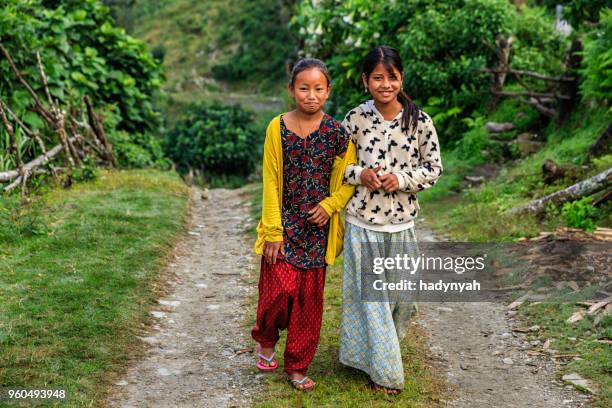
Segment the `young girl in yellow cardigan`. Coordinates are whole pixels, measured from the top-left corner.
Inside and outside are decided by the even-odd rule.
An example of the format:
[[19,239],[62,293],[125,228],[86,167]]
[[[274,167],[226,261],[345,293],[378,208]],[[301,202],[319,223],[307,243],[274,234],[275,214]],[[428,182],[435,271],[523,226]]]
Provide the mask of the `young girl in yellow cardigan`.
[[252,330],[252,336],[257,343],[257,368],[262,371],[274,371],[279,367],[275,355],[275,346],[279,338],[279,330],[288,329],[284,356],[284,370],[287,374],[289,383],[298,390],[311,391],[316,383],[306,375],[317,348],[323,311],[323,295],[326,265],[331,265],[342,248],[344,230],[339,213],[354,193],[354,186],[342,183],[346,166],[356,162],[356,150],[348,135],[340,123],[322,111],[330,92],[330,77],[324,62],[308,58],[299,61],[293,69],[288,89],[295,101],[296,109],[275,117],[268,126],[264,146],[263,171],[263,194],[262,217],[257,229],[258,237],[255,247],[257,253],[262,255],[259,283],[259,294],[256,324]]

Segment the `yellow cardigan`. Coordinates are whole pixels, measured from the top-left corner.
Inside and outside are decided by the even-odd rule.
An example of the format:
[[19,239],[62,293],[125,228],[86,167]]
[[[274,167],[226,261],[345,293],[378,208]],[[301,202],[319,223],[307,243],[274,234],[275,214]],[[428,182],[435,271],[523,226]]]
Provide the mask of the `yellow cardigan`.
[[[283,228],[281,218],[283,171],[283,163],[282,144],[280,132],[280,114],[268,124],[264,146],[263,169],[263,191],[262,216],[257,228],[258,237],[255,246],[255,252],[263,255],[264,241],[273,242],[283,241]],[[342,252],[344,233],[344,221],[341,217],[341,211],[353,195],[355,186],[343,183],[346,166],[357,162],[356,148],[350,140],[345,157],[336,156],[333,164],[330,182],[330,196],[318,204],[330,215],[328,239],[325,257],[325,262],[329,265],[333,265],[336,257]]]

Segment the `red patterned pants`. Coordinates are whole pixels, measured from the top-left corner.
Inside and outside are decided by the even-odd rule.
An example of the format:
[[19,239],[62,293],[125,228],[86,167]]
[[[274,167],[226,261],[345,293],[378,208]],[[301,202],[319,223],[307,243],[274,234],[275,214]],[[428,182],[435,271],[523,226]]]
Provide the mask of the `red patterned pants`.
[[284,355],[284,369],[288,374],[297,372],[305,375],[310,364],[315,354],[319,339],[323,308],[323,300],[325,276],[325,268],[302,269],[277,259],[276,264],[268,264],[262,256],[259,284],[259,294],[256,324],[252,330],[252,337],[263,347],[273,347],[279,339],[279,330],[287,329],[287,337]]

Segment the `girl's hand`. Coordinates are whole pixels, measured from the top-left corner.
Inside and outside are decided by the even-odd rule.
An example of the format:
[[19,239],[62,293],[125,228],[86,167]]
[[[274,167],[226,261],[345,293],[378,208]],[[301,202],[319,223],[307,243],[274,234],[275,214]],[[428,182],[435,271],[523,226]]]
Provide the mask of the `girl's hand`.
[[308,212],[309,216],[307,220],[312,223],[319,227],[322,227],[328,223],[330,217],[324,209],[319,205],[317,205]]
[[365,169],[361,172],[360,177],[361,184],[367,187],[369,191],[374,191],[382,186],[381,182],[376,174],[381,169],[381,165],[373,169]]
[[382,186],[385,192],[393,192],[398,190],[399,188],[399,182],[396,174],[390,173],[379,177],[379,179],[382,183]]
[[285,257],[283,241],[271,242],[266,241],[264,244],[264,257],[267,263],[271,264],[275,264],[278,256],[279,251]]

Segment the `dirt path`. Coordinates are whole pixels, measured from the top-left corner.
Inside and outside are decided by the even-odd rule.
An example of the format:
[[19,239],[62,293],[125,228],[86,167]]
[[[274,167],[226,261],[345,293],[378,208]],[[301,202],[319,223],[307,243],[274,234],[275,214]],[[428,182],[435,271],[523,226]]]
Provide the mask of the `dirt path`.
[[[432,359],[441,370],[446,372],[447,378],[457,398],[448,402],[447,406],[471,408],[549,407],[554,408],[588,406],[589,396],[575,391],[571,385],[564,385],[555,374],[555,366],[550,358],[538,358],[527,355],[527,351],[539,344],[530,344],[523,335],[512,332],[512,328],[519,325],[503,304],[495,303],[420,303],[417,322],[428,332]],[[430,242],[438,240],[422,219],[417,225],[419,240]]]
[[[175,258],[169,266],[172,277],[167,297],[159,300],[159,307],[151,313],[158,321],[142,340],[149,345],[146,357],[131,366],[126,376],[113,387],[107,406],[116,408],[145,407],[232,407],[247,406],[262,376],[251,372],[252,356],[249,352],[238,355],[237,351],[249,344],[248,329],[243,324],[249,306],[244,302],[255,286],[246,282],[253,267],[250,240],[245,237],[244,230],[249,220],[249,204],[244,202],[242,190],[215,189],[208,192],[208,200],[201,200],[199,190],[194,190],[189,234],[178,244]],[[555,408],[588,406],[588,397],[557,380],[554,363],[549,359],[531,357],[526,354],[533,345],[512,331],[515,322],[502,304],[486,303],[421,303],[417,322],[429,333],[432,360],[447,376],[457,398],[448,402],[448,406],[472,408],[548,407]],[[418,225],[420,241],[433,241],[437,239],[422,221]]]
[[159,307],[151,312],[158,322],[142,340],[150,345],[146,356],[129,369],[127,376],[114,386],[107,404],[111,407],[214,407],[247,406],[260,377],[251,373],[252,353],[237,354],[237,351],[249,344],[248,329],[243,326],[245,315],[249,310],[245,302],[254,286],[246,283],[252,265],[251,242],[245,236],[244,229],[249,220],[249,206],[241,196],[243,190],[214,189],[209,191],[207,200],[202,199],[198,190],[193,191],[189,233],[178,245],[175,258],[169,265],[169,272],[175,277],[171,280],[167,298],[159,300]]

